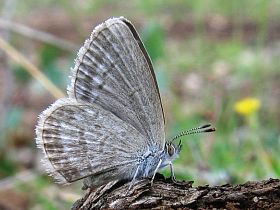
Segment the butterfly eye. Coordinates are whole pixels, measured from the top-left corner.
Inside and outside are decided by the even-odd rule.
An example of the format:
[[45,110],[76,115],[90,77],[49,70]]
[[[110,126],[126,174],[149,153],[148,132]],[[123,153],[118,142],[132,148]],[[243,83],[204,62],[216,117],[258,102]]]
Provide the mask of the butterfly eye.
[[171,156],[174,154],[175,150],[176,149],[172,146],[174,145],[168,145],[167,148],[168,146],[167,151],[170,157]]

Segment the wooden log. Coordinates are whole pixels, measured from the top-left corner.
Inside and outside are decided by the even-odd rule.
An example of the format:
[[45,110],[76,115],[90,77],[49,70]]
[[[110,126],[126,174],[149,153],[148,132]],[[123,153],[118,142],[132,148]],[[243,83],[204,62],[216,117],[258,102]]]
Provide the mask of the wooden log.
[[211,187],[207,185],[205,186],[192,187],[192,182],[173,183],[170,179],[165,179],[161,176],[157,176],[152,186],[151,187],[150,180],[143,180],[137,181],[131,190],[127,193],[129,183],[117,182],[111,182],[106,185],[96,189],[88,189],[88,192],[84,196],[73,205],[72,210],[99,209],[235,209],[280,209],[280,179],[272,179],[261,181],[250,181],[240,185],[233,186],[229,184]]

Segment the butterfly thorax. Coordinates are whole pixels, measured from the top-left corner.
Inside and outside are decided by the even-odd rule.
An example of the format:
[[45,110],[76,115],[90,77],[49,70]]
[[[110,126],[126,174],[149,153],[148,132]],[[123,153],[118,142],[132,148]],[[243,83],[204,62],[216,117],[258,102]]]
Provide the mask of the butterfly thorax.
[[163,150],[156,149],[152,147],[147,150],[145,154],[141,157],[139,172],[137,177],[151,177],[154,173],[159,163],[160,163],[159,168],[159,169],[164,167],[168,165],[177,158],[181,150],[181,144],[177,145],[176,145],[170,142],[166,143]]
[[156,169],[157,165],[161,158],[163,153],[164,152],[157,147],[155,146],[149,146],[144,154],[139,157],[138,161],[139,167],[139,171],[137,177],[140,178],[146,177],[150,177],[152,176],[155,169]]

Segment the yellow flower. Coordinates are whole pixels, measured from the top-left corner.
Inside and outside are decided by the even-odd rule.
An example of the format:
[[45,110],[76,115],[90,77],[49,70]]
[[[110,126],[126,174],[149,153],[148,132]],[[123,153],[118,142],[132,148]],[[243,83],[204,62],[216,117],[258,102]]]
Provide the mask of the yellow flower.
[[246,116],[250,115],[255,112],[260,108],[261,104],[260,100],[256,98],[250,97],[248,97],[235,103],[234,108],[236,112],[244,116]]

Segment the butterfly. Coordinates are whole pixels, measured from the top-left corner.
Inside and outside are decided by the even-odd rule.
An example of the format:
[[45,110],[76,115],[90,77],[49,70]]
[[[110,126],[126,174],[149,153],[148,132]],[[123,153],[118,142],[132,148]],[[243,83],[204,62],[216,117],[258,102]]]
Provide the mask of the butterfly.
[[169,165],[171,170],[172,178],[175,179],[172,161],[178,157],[182,147],[181,143],[175,144],[173,140],[187,134],[197,132],[210,132],[214,130],[209,124],[181,133],[170,141],[166,141],[164,128],[165,120],[160,95],[151,60],[137,32],[131,22],[123,17],[109,19],[95,28],[90,37],[81,48],[75,61],[75,66],[72,70],[71,83],[67,89],[68,97],[56,101],[40,115],[36,129],[36,144],[44,153],[44,162],[50,175],[59,183],[67,184],[82,179],[91,187],[97,187],[115,180],[131,180],[130,188],[137,179],[152,178],[152,182],[158,170]]

